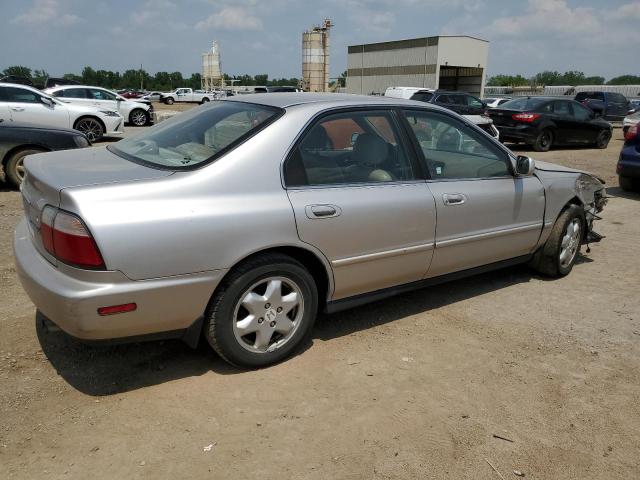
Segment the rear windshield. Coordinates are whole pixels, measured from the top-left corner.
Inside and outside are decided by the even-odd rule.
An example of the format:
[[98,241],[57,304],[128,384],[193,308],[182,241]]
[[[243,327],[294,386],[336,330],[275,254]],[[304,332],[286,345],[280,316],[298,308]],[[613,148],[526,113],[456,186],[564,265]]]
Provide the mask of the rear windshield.
[[412,95],[410,99],[419,101],[428,102],[433,96],[434,95],[430,92],[416,92],[416,93]]
[[576,95],[575,100],[578,101],[582,101],[586,99],[591,99],[600,100],[604,101],[604,93],[600,92],[581,92]]
[[201,106],[151,127],[141,134],[125,139],[107,147],[112,152],[127,159],[157,167],[174,170],[195,168],[214,160],[252,136],[280,116],[283,110],[277,108],[242,102],[218,101],[206,106]]
[[534,110],[538,108],[545,103],[547,103],[549,100],[545,98],[544,99],[538,98],[520,98],[516,99],[510,100],[501,105],[501,108],[510,110],[527,111]]

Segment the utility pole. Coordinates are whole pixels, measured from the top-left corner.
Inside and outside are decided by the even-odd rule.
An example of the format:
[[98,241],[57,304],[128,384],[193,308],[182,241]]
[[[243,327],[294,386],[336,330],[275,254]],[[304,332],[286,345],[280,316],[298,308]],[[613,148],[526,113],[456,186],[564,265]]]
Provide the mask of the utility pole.
[[141,63],[140,72],[140,90],[143,90],[143,79],[144,81],[143,74],[143,66]]

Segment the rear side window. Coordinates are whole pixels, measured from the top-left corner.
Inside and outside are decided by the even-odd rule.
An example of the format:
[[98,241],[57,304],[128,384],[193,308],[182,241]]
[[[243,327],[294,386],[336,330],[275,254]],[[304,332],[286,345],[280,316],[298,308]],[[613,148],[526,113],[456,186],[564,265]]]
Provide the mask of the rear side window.
[[242,102],[221,101],[211,105],[191,110],[148,129],[141,134],[120,141],[116,144],[106,147],[111,151],[129,160],[167,169],[177,170],[193,168],[217,159],[231,149],[243,142],[274,121],[282,114],[282,109]]
[[602,92],[581,92],[576,95],[575,100],[579,101],[583,101],[588,99],[593,100],[599,100],[604,101],[604,93]]
[[284,175],[286,185],[290,187],[310,185],[314,186],[402,181],[416,179],[407,154],[401,142],[393,115],[386,111],[356,111],[334,114],[321,118],[306,132],[285,163]]
[[5,101],[19,103],[40,103],[40,96],[34,92],[30,91],[30,90],[13,87],[5,87],[4,89]]
[[426,160],[431,179],[435,180],[501,177],[510,176],[509,160],[507,155],[488,138],[452,117],[435,112],[417,111],[404,111],[406,117]]
[[627,100],[625,96],[621,94],[617,93],[609,93],[610,101],[616,103],[626,104]]
[[475,108],[482,108],[483,106],[482,102],[473,96],[467,95],[465,96],[464,96],[467,105],[472,107]]
[[97,89],[90,89],[88,90],[89,94],[89,98],[90,98],[98,100],[109,100],[114,101],[116,100],[116,96],[112,93]]

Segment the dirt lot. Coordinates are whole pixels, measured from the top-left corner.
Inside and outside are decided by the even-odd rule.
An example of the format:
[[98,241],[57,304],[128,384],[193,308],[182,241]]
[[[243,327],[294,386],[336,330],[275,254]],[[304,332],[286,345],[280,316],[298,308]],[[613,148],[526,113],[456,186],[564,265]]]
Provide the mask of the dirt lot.
[[12,229],[21,216],[19,193],[0,187],[0,479],[123,478],[452,479],[500,479],[489,462],[508,480],[518,469],[529,479],[640,479],[640,246],[640,196],[622,194],[613,175],[622,137],[618,131],[608,150],[557,150],[534,157],[593,171],[607,180],[612,197],[597,230],[608,237],[581,258],[570,276],[553,282],[533,275],[525,268],[513,268],[417,292],[320,319],[309,344],[297,356],[277,366],[259,371],[240,371],[229,367],[206,348],[193,351],[176,340],[105,348],[88,347],[39,326],[34,309],[16,279],[11,250]]

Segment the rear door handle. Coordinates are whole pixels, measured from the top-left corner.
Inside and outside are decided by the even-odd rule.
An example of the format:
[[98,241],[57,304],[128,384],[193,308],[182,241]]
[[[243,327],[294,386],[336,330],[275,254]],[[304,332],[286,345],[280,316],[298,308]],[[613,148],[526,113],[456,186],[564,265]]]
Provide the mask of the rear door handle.
[[316,205],[309,205],[305,207],[305,212],[307,217],[311,219],[328,218],[336,217],[341,214],[341,210],[338,206],[334,205],[324,204],[318,204]]
[[11,109],[12,111],[21,112],[25,110],[23,107],[11,107]]
[[443,201],[445,205],[460,205],[465,203],[466,201],[466,196],[463,194],[457,193],[453,193],[455,194],[443,194]]

